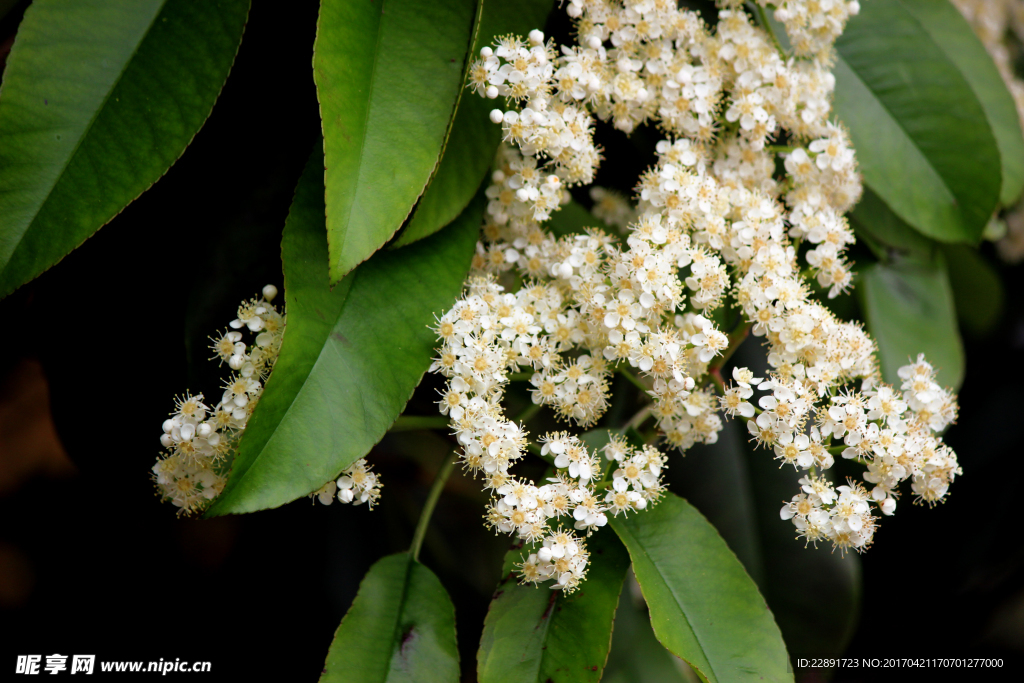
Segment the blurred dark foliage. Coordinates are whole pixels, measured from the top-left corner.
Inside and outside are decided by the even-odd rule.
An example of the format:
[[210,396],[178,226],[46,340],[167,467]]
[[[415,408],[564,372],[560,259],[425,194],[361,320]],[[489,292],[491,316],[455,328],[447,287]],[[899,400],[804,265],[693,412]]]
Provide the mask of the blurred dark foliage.
[[[295,182],[318,136],[317,103],[310,69],[317,3],[279,4],[256,0],[236,66],[209,121],[167,176],[62,263],[0,304],[0,566],[0,671],[9,672],[17,654],[96,654],[102,660],[210,660],[214,669],[203,680],[316,680],[335,629],[369,566],[383,555],[405,549],[434,472],[450,443],[440,434],[388,435],[372,458],[386,485],[380,508],[323,507],[302,499],[274,511],[210,520],[179,519],[155,497],[149,478],[162,419],[185,389],[218,394],[217,364],[207,360],[206,338],[233,317],[233,306],[269,282],[282,286],[278,243]],[[932,510],[913,506],[906,495],[896,516],[883,522],[874,547],[862,557],[863,597],[860,620],[845,654],[852,657],[1002,657],[1010,668],[1024,662],[1024,547],[1016,533],[1024,342],[1024,269],[1001,268],[1008,304],[1001,327],[986,339],[967,338],[967,378],[961,393],[962,416],[948,436],[965,469],[948,502]],[[481,529],[484,498],[475,482],[454,476],[435,516],[422,556],[448,587],[456,606],[465,679],[473,680],[476,646],[507,542]],[[601,126],[599,140],[615,163],[604,165],[598,183],[628,191],[649,162],[658,131],[642,129],[629,138]],[[699,474],[715,453],[696,448],[673,474],[673,486],[715,519],[714,501],[757,488],[758,481],[740,473],[729,481],[706,482]],[[431,415],[438,381],[428,377],[408,408],[410,414]],[[897,680],[907,673],[843,670],[835,680]],[[0,45],[13,36],[24,2],[0,23]],[[744,561],[748,550],[735,544],[737,519],[719,519],[723,533]],[[559,16],[547,31],[566,40],[568,24]],[[773,605],[771,578],[752,570]],[[1007,675],[1006,670],[982,672],[987,681]],[[525,407],[526,397],[512,392],[509,401]],[[822,672],[800,671],[805,680],[817,680]],[[543,417],[530,426],[543,431]]]

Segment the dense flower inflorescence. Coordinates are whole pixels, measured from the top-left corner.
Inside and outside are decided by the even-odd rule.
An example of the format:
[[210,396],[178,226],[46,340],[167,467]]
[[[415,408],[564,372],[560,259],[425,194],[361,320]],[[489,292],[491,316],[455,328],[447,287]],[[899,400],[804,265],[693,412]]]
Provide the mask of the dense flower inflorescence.
[[[510,36],[482,51],[469,84],[485,98],[505,97],[507,110],[495,109],[490,118],[505,131],[487,193],[489,204],[466,295],[437,322],[440,351],[432,369],[449,379],[438,405],[455,429],[466,468],[482,474],[495,499],[486,520],[491,527],[541,545],[521,566],[523,578],[572,589],[585,572],[586,552],[581,538],[551,524],[571,512],[576,530],[591,532],[611,515],[642,510],[659,497],[665,456],[650,446],[637,451],[616,437],[605,450],[607,467],[577,439],[563,432],[542,437],[541,454],[552,457],[557,474],[541,486],[515,478],[508,470],[528,447],[524,428],[505,417],[500,404],[512,371],[527,371],[533,402],[582,427],[592,426],[607,411],[611,374],[623,370],[645,386],[660,436],[682,452],[696,443],[714,443],[723,426],[721,415],[746,420],[751,438],[783,462],[808,471],[799,494],[781,512],[810,543],[827,538],[838,548],[862,550],[870,543],[876,520],[872,511],[894,512],[900,482],[908,479],[919,501],[941,501],[959,470],[955,455],[938,436],[957,415],[954,397],[935,383],[934,370],[922,359],[902,369],[900,390],[882,383],[872,340],[858,325],[841,321],[813,297],[808,275],[832,298],[850,288],[853,274],[844,254],[855,238],[844,216],[862,193],[855,154],[846,131],[831,117],[832,43],[859,4],[837,0],[763,2],[786,27],[795,55],[784,55],[773,35],[753,22],[737,2],[721,2],[718,24],[709,28],[697,14],[662,0],[569,0],[565,9],[576,22],[577,45],[556,49],[534,30],[526,41]],[[668,136],[656,145],[657,161],[638,181],[635,207],[609,190],[593,188],[594,209],[608,224],[629,226],[623,239],[595,229],[559,237],[542,225],[568,199],[567,186],[591,182],[601,155],[593,142],[591,114],[627,133],[649,121]],[[749,332],[765,340],[770,369],[766,378],[737,367],[727,385],[719,368]],[[824,475],[839,454],[865,464],[864,483],[833,486]],[[743,322],[728,334],[718,327],[716,312],[729,304],[741,310]]]

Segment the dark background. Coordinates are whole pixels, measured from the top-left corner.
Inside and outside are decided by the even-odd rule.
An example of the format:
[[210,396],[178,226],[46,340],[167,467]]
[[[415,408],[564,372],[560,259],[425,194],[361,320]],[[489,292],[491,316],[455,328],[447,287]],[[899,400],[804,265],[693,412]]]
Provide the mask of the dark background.
[[[336,626],[353,598],[362,574],[381,556],[406,549],[429,483],[448,444],[435,434],[389,435],[371,459],[386,484],[380,508],[312,505],[304,499],[272,511],[205,521],[175,518],[173,507],[159,503],[149,479],[163,418],[184,390],[217,392],[216,364],[208,362],[205,339],[232,318],[234,306],[270,281],[280,286],[279,239],[295,182],[318,137],[319,123],[311,66],[317,3],[273,3],[257,0],[232,74],[206,126],[166,177],[49,273],[0,303],[0,671],[5,679],[17,654],[96,654],[100,660],[209,660],[214,671],[203,680],[316,680]],[[949,502],[931,510],[910,505],[906,495],[896,516],[884,520],[873,548],[861,558],[864,600],[846,657],[1002,657],[1014,669],[1024,660],[1024,547],[1019,529],[1024,327],[1021,270],[999,265],[1008,299],[1002,324],[985,339],[966,338],[967,377],[960,394],[961,419],[948,435],[966,473],[955,482]],[[437,572],[455,600],[464,667],[470,679],[480,630],[507,542],[482,531],[483,497],[474,481],[453,476],[426,541],[423,560]],[[604,167],[597,183],[628,190],[647,163],[656,131],[640,131],[630,139],[602,128],[599,140],[617,161]],[[672,485],[698,503],[736,493],[676,475]],[[7,53],[23,4],[0,22],[0,52]],[[427,380],[408,412],[429,415],[436,382]],[[696,449],[679,472],[697,471],[715,452]],[[893,674],[838,671],[837,680],[897,679]],[[985,681],[1004,677],[1010,668],[977,673]],[[567,25],[560,18],[548,31],[565,40]],[[803,651],[788,632],[791,652]],[[809,681],[823,672],[801,671]],[[989,244],[982,251],[996,264]]]

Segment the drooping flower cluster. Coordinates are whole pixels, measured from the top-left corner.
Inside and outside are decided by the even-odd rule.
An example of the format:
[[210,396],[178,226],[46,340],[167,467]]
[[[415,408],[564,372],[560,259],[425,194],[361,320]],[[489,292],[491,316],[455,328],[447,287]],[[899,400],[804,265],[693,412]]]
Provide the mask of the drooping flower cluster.
[[[818,473],[800,479],[802,491],[780,510],[783,519],[792,519],[800,535],[812,543],[827,539],[841,549],[861,549],[870,544],[877,523],[868,504],[875,504],[884,515],[894,514],[899,484],[909,479],[917,500],[932,505],[943,500],[960,469],[955,454],[938,436],[956,417],[957,405],[951,394],[936,383],[934,369],[920,356],[916,362],[900,368],[901,392],[871,376],[863,381],[859,391],[846,391],[831,396],[829,402],[815,407],[813,421],[806,410],[807,402],[800,397],[802,385],[767,382],[761,386],[773,392],[759,401],[764,411],[750,424],[753,435],[774,448],[777,458],[799,469],[823,471],[834,465],[833,452],[867,465],[863,477],[871,491],[856,483],[835,487]],[[789,406],[782,415],[795,417],[796,423],[779,416],[779,408]]]
[[[160,440],[164,450],[152,469],[159,495],[179,508],[179,514],[189,514],[200,511],[223,489],[235,447],[262,392],[263,385],[279,355],[286,318],[271,302],[277,295],[276,286],[266,285],[261,297],[242,302],[227,331],[212,340],[211,348],[218,360],[232,371],[226,380],[220,400],[211,408],[202,394],[188,395],[176,401],[175,409],[163,424]],[[246,335],[253,339],[247,342]]]
[[[548,521],[571,509],[577,529],[591,531],[610,513],[644,509],[662,491],[658,478],[666,459],[654,449],[630,450],[619,440],[612,441],[611,487],[600,500],[592,481],[601,477],[594,454],[568,434],[546,435],[542,454],[554,456],[558,474],[543,486],[517,480],[507,471],[527,447],[523,427],[505,418],[500,403],[512,370],[529,367],[532,401],[583,427],[594,425],[607,409],[612,372],[636,373],[653,401],[649,409],[665,442],[684,451],[696,443],[714,443],[723,425],[719,412],[746,420],[753,439],[787,462],[810,470],[802,489],[832,525],[813,515],[822,535],[800,528],[810,516],[793,511],[802,536],[831,539],[838,547],[864,549],[874,528],[869,503],[891,514],[899,482],[909,478],[920,500],[940,501],[958,470],[955,457],[936,435],[956,416],[952,395],[935,387],[893,406],[892,390],[881,383],[874,343],[858,325],[841,321],[815,299],[798,260],[832,298],[851,287],[853,273],[843,254],[855,240],[844,216],[862,193],[854,151],[845,130],[831,116],[831,44],[858,3],[824,0],[771,3],[797,49],[791,57],[734,2],[725,2],[713,31],[695,13],[658,0],[570,0],[565,9],[575,19],[578,44],[556,50],[535,30],[527,43],[510,36],[482,52],[470,85],[487,98],[505,95],[507,110],[490,115],[506,133],[487,193],[490,199],[467,293],[438,322],[441,350],[433,369],[450,379],[439,406],[458,435],[467,467],[482,472],[496,499],[487,518],[490,526],[542,544],[521,567],[528,580],[552,578],[571,588],[581,574],[552,568],[552,557],[571,567],[586,551],[554,539]],[[624,240],[595,229],[559,237],[541,224],[568,199],[566,186],[590,181],[600,157],[592,144],[590,113],[626,132],[649,121],[669,135],[656,145],[656,163],[638,180],[635,210],[596,187],[592,199],[609,223],[630,220]],[[766,342],[770,372],[765,380],[740,367],[727,386],[719,368],[749,331]],[[821,476],[841,442],[844,455],[865,463],[872,493],[854,484],[836,489]],[[744,322],[728,333],[719,328],[717,311],[728,305],[740,308]],[[901,451],[879,444],[898,433]],[[755,388],[769,393],[752,404]]]

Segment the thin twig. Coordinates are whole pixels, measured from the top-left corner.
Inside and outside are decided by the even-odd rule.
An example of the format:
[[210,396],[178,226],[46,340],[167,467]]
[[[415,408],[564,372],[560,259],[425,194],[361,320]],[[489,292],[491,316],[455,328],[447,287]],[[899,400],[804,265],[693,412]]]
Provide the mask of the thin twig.
[[769,21],[767,14],[763,6],[755,2],[754,5],[762,26],[769,35],[777,51],[784,60],[788,58],[788,56],[782,47],[780,42],[772,26]]
[[454,451],[450,451],[442,462],[429,492],[416,527],[410,549],[413,559],[418,561],[419,554],[432,514],[447,480],[454,468],[456,459]]
[[639,410],[621,429],[623,433],[631,428],[636,429],[643,424],[652,412],[652,405],[648,404]]
[[643,384],[639,377],[638,377],[629,369],[623,366],[618,366],[615,370],[643,392],[645,393],[650,389]]
[[403,415],[398,417],[394,424],[390,427],[389,432],[439,430],[446,429],[449,425],[449,418],[442,416],[411,416]]

